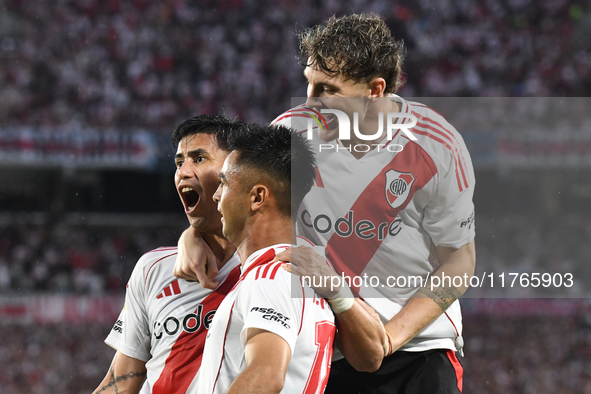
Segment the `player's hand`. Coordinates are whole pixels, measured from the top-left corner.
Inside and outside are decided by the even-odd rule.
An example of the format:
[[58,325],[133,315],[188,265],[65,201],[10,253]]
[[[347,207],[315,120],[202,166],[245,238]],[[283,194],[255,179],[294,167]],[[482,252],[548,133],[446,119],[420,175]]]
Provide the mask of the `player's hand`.
[[190,227],[183,232],[179,239],[178,244],[178,252],[173,273],[176,277],[187,280],[199,281],[203,287],[210,289],[214,289],[218,287],[219,281],[214,280],[218,273],[218,268],[216,258],[208,245],[203,239],[200,233],[191,227]]
[[393,341],[392,335],[389,333],[381,320],[379,315],[374,309],[361,299],[356,298],[356,302],[365,309],[366,312],[373,318],[378,321],[383,328],[384,332],[384,341],[383,345],[384,351],[384,357],[391,355],[395,350],[392,345]]
[[373,318],[381,324],[382,324],[382,322],[379,315],[375,310],[374,308],[373,308],[364,301],[356,297],[355,302],[356,302]]
[[283,268],[289,272],[299,276],[310,278],[310,286],[320,295],[325,298],[330,298],[337,294],[341,287],[341,278],[313,248],[305,246],[300,246],[287,249],[276,256],[273,261],[284,261]]

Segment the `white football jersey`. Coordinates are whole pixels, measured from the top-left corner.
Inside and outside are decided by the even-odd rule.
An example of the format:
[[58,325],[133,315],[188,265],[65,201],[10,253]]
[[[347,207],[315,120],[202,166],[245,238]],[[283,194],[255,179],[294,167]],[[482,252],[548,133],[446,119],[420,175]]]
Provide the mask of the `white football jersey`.
[[[406,303],[419,287],[429,284],[429,275],[439,267],[434,251],[434,245],[458,248],[470,242],[475,237],[473,195],[475,180],[471,159],[461,135],[439,114],[422,104],[408,101],[394,94],[390,99],[401,103],[401,113],[414,115],[418,124],[409,130],[417,139],[413,141],[399,129],[395,132],[391,141],[384,139],[379,146],[357,160],[339,140],[326,142],[319,139],[315,127],[311,142],[317,159],[317,176],[313,188],[304,199],[298,214],[297,233],[326,248],[326,256],[339,273],[350,278],[353,290],[378,312],[384,322],[390,320]],[[462,345],[461,334],[462,326],[459,302],[455,301],[446,312],[401,349],[411,351],[419,351],[437,348],[455,349]],[[307,132],[310,109],[299,106],[279,116],[273,123],[289,126],[300,132]],[[409,119],[401,116],[396,121],[407,123]]]
[[[203,357],[203,363],[198,376],[198,393],[225,393],[236,378],[245,368],[245,349],[247,328],[257,328],[266,330],[282,337],[291,347],[291,356],[282,393],[322,393],[327,383],[332,355],[335,332],[334,317],[326,301],[319,297],[298,278],[294,280],[291,274],[281,268],[281,262],[270,263],[275,255],[291,245],[275,245],[256,252],[249,257],[243,267],[243,272],[238,282],[219,307],[208,334]],[[292,284],[298,287],[292,289]]]
[[170,394],[175,393],[185,393],[191,385],[201,364],[205,339],[213,317],[221,302],[237,281],[240,274],[240,261],[236,253],[220,270],[217,278],[221,283],[215,291],[203,288],[198,282],[191,282],[174,277],[173,270],[177,255],[177,247],[157,249],[143,255],[138,261],[127,285],[125,304],[118,320],[105,341],[109,345],[126,355],[146,362],[147,376],[142,392]]

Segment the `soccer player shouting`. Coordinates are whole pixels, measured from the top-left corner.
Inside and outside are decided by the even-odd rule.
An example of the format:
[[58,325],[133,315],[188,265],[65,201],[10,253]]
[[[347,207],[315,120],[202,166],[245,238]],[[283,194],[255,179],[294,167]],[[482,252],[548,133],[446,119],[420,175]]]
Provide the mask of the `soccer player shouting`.
[[177,151],[175,157],[176,168],[175,184],[191,226],[191,230],[199,233],[214,255],[217,288],[211,290],[204,287],[198,282],[178,279],[172,274],[177,254],[177,247],[162,247],[147,253],[138,261],[127,286],[125,305],[115,325],[105,342],[117,350],[109,371],[94,393],[138,393],[142,387],[142,392],[167,394],[184,393],[190,388],[200,366],[206,334],[219,304],[238,279],[240,262],[233,246],[222,234],[220,215],[213,200],[213,195],[219,184],[219,172],[228,153],[227,136],[242,129],[243,124],[220,116],[203,115],[188,120],[177,127],[172,136],[172,141]]

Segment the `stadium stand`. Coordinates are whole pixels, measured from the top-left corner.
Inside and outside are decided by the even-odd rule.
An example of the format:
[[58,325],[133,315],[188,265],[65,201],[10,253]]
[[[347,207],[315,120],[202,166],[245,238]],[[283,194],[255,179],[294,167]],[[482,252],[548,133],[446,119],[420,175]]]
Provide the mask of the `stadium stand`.
[[408,50],[406,66],[407,82],[401,95],[419,97],[442,96],[591,96],[591,49],[585,35],[591,28],[591,18],[584,2],[560,0],[527,1],[445,2],[434,0],[388,2],[384,1],[221,1],[111,1],[59,2],[3,0],[0,26],[0,85],[0,128],[26,125],[83,128],[115,127],[120,130],[143,128],[168,133],[173,124],[196,113],[211,113],[222,109],[229,115],[248,121],[268,121],[289,107],[289,98],[306,96],[301,69],[294,60],[297,49],[294,30],[315,24],[334,14],[356,11],[374,11],[382,14],[397,37],[404,40]]

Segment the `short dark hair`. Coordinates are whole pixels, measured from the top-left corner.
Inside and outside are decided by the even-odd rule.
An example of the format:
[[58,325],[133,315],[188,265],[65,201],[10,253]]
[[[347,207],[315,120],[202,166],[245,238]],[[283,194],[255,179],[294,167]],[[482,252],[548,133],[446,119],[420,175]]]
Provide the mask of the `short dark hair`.
[[232,119],[222,115],[200,115],[187,120],[178,126],[172,133],[171,140],[174,147],[176,150],[181,140],[187,136],[195,134],[204,133],[214,136],[219,147],[226,151],[230,151],[227,140],[229,133],[233,133],[237,132],[243,127],[244,123],[240,121]]
[[403,85],[402,74],[402,66],[404,54],[403,41],[397,41],[392,37],[391,32],[385,22],[378,14],[369,13],[348,15],[337,18],[333,16],[323,24],[306,29],[299,34],[301,58],[299,63],[304,66],[314,66],[332,76],[341,75],[346,79],[367,83],[378,77],[384,78],[386,82],[385,93],[394,93]]
[[228,138],[228,144],[231,151],[237,151],[236,165],[249,167],[266,177],[276,198],[279,210],[286,215],[295,215],[300,204],[304,197],[310,190],[314,182],[316,173],[314,155],[308,142],[302,134],[298,134],[283,126],[262,126],[255,123],[251,123],[244,126],[240,133],[232,133]]

